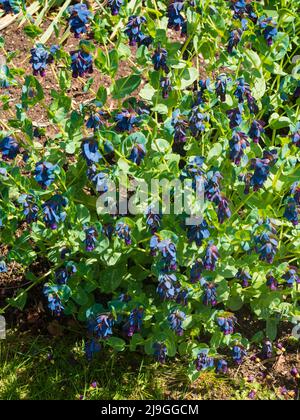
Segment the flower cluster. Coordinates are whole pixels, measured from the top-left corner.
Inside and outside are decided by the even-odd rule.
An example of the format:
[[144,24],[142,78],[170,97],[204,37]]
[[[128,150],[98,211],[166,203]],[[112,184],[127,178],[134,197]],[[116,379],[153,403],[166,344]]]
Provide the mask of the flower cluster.
[[13,137],[9,136],[8,137],[4,137],[0,142],[0,150],[2,154],[2,159],[5,160],[13,159],[16,157],[20,150],[18,142]]
[[180,1],[175,1],[171,3],[168,7],[168,28],[171,28],[177,31],[181,30],[182,35],[185,35],[187,32],[187,24],[184,18],[181,14],[184,5],[182,0]]
[[84,49],[79,49],[81,50],[74,51],[70,53],[71,57],[71,62],[72,76],[75,78],[81,77],[85,75],[86,74],[92,74],[93,72],[93,59],[92,55],[88,52],[83,50]]
[[171,329],[179,336],[182,336],[184,332],[183,325],[182,327],[183,322],[186,318],[186,314],[182,311],[178,310],[173,310],[175,311],[171,312],[168,318],[168,320],[170,324]]
[[290,195],[287,199],[286,201],[286,205],[285,209],[284,216],[288,220],[295,226],[299,225],[300,205],[300,182],[295,182],[297,183],[294,183],[290,191]]
[[149,46],[152,42],[152,38],[149,36],[144,35],[142,31],[141,30],[142,24],[146,23],[146,19],[147,18],[134,15],[130,16],[124,32],[129,38],[130,44],[131,46],[135,46],[136,44],[141,45]]
[[140,332],[141,329],[144,316],[144,310],[143,306],[138,308],[134,308],[130,313],[128,319],[125,324],[124,327],[125,332],[128,337],[132,337],[135,333]]
[[74,33],[76,38],[79,38],[83,33],[84,35],[87,31],[87,26],[92,17],[92,13],[88,10],[87,4],[82,3],[71,6],[70,6],[68,10],[70,14],[69,23],[71,30],[72,33]]
[[36,182],[44,189],[46,189],[54,182],[55,178],[55,172],[58,168],[58,166],[54,165],[49,162],[38,162],[36,165],[34,173]]
[[108,0],[108,5],[110,8],[113,16],[118,15],[121,8],[124,2],[124,0]]
[[37,44],[35,48],[31,49],[31,57],[30,62],[32,65],[33,73],[35,76],[40,75],[43,77],[45,76],[46,72],[47,65],[53,62],[53,55],[56,51],[58,47],[55,46],[51,47],[50,52],[41,44]]
[[276,235],[277,231],[274,225],[272,220],[268,219],[264,222],[262,219],[255,227],[255,234],[254,239],[256,252],[260,255],[260,260],[265,261],[271,264],[273,261],[276,254],[278,245],[278,241]]
[[233,334],[234,332],[234,328],[237,321],[236,316],[235,318],[232,314],[228,314],[228,315],[221,316],[217,318],[217,322],[221,330],[224,334],[225,335]]

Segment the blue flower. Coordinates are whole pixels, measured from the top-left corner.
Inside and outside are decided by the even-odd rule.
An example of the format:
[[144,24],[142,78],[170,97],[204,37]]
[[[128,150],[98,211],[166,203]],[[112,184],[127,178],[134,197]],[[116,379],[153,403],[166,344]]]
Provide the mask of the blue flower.
[[250,138],[254,141],[254,143],[258,144],[260,140],[262,135],[265,131],[263,127],[264,127],[265,123],[262,121],[253,120],[251,127],[248,134]]
[[24,194],[19,197],[18,202],[20,204],[22,204],[23,208],[23,213],[25,217],[26,222],[29,224],[37,221],[39,208],[38,207],[33,196],[29,194]]
[[158,342],[153,344],[154,355],[156,356],[158,362],[162,363],[163,365],[166,361],[167,352],[167,348],[165,344],[163,343]]
[[217,291],[216,287],[214,283],[209,283],[205,282],[203,286],[204,288],[203,300],[203,304],[206,306],[211,306],[213,307],[217,305]]
[[152,57],[152,61],[154,65],[154,69],[158,72],[161,68],[166,73],[169,73],[169,69],[167,65],[167,59],[168,55],[167,50],[158,46],[154,53],[154,54]]
[[227,115],[229,119],[230,123],[230,128],[233,129],[237,127],[241,124],[243,120],[242,116],[243,112],[243,107],[240,103],[239,107],[234,109],[230,110],[227,111]]
[[219,258],[219,253],[217,247],[212,243],[214,242],[210,242],[207,247],[205,257],[204,256],[203,264],[205,269],[211,271],[215,271],[217,262]]
[[55,271],[55,277],[56,283],[60,285],[67,284],[67,283],[72,275],[77,271],[76,267],[72,262],[68,262],[65,266],[61,267]]
[[254,191],[257,191],[262,188],[270,173],[271,167],[275,165],[278,159],[277,151],[273,150],[269,151],[265,150],[263,153],[263,159],[257,158],[251,160],[250,169],[254,170],[254,174],[250,177],[246,179],[246,185],[245,194],[249,193],[249,189],[252,185]]
[[300,147],[300,123],[298,123],[295,130],[294,131],[291,136],[292,144],[293,145],[298,146],[296,147]]
[[116,226],[116,233],[120,239],[124,240],[126,245],[130,245],[131,243],[131,228],[126,224],[122,222],[118,222]]
[[72,77],[76,78],[84,76],[86,73],[91,74],[93,73],[93,58],[91,54],[85,51],[81,50],[77,50],[77,51],[70,52],[71,57],[71,61]]
[[90,166],[87,171],[87,176],[90,181],[94,184],[96,192],[100,193],[102,194],[107,192],[109,188],[108,185],[108,177],[106,173],[102,172],[97,172],[97,169],[95,165]]
[[224,334],[225,335],[229,335],[234,333],[234,328],[237,321],[237,319],[232,315],[228,315],[230,316],[219,317],[217,318],[217,322],[221,330]]
[[214,359],[208,356],[208,352],[204,352],[204,351],[198,354],[195,362],[195,366],[197,371],[201,371],[213,368],[214,366]]
[[114,16],[119,14],[120,9],[124,2],[124,0],[108,0],[108,6],[110,7],[112,15],[114,15]]
[[233,359],[236,364],[240,365],[243,361],[244,358],[247,354],[246,350],[242,347],[239,345],[235,345],[233,348],[232,353]]
[[31,49],[31,56],[30,63],[32,64],[33,74],[36,76],[40,74],[43,78],[44,77],[46,73],[46,69],[47,65],[53,61],[53,57],[48,51],[42,44],[37,44],[35,48]]
[[66,213],[62,209],[67,206],[68,200],[60,194],[56,194],[48,200],[42,205],[44,216],[44,221],[47,227],[51,228],[53,230],[57,229],[59,222],[63,222],[66,217]]
[[87,165],[91,165],[94,163],[98,163],[102,157],[102,156],[99,151],[98,142],[93,136],[92,138],[88,138],[83,140],[81,145],[83,157],[86,159]]
[[252,279],[251,275],[246,271],[242,269],[239,269],[238,274],[237,272],[236,278],[241,281],[242,287],[245,288],[249,287],[250,282]]
[[196,99],[194,104],[193,107],[195,107],[197,106],[205,103],[205,93],[210,87],[210,79],[208,78],[209,79],[201,80],[199,82],[199,90],[196,91]]
[[284,214],[284,217],[291,222],[292,222],[293,225],[296,226],[299,224],[299,219],[300,209],[299,209],[295,200],[293,197],[289,197],[287,200],[286,206]]
[[172,125],[174,128],[174,139],[175,143],[184,143],[186,140],[186,133],[189,125],[187,120],[180,114],[180,110],[176,109],[173,113],[172,118]]
[[130,313],[128,320],[124,326],[124,329],[128,337],[132,337],[136,332],[140,332],[141,331],[142,323],[144,315],[144,309],[141,307],[133,309]]
[[84,229],[86,237],[84,242],[85,244],[85,248],[87,252],[92,252],[96,248],[97,242],[98,232],[96,228],[92,227],[87,227]]
[[268,17],[262,16],[262,17],[258,19],[258,23],[259,27],[263,30],[263,35],[267,42],[268,46],[272,46],[275,37],[276,37],[278,32],[277,28],[277,24],[272,19],[272,17]]
[[179,289],[176,299],[176,303],[182,305],[182,306],[186,306],[188,304],[189,290],[185,289]]
[[214,200],[214,202],[218,207],[217,212],[219,224],[223,224],[225,220],[230,218],[231,216],[231,211],[229,207],[229,204],[228,199],[221,194],[219,196],[218,194]]
[[95,131],[96,131],[102,128],[104,124],[104,119],[103,121],[104,113],[104,112],[96,108],[96,103],[95,106],[91,106],[90,108],[90,112],[89,117],[86,123],[86,127]]
[[139,120],[137,116],[131,113],[127,110],[123,110],[122,112],[116,115],[115,119],[117,123],[116,126],[116,130],[120,132],[130,131],[132,130],[134,126],[136,126]]
[[241,161],[245,153],[246,148],[250,145],[246,134],[240,131],[238,131],[234,130],[232,138],[229,143],[230,149],[230,160],[233,161],[238,167],[241,163]]
[[219,97],[222,102],[226,102],[227,84],[229,79],[228,79],[226,74],[222,74],[218,76],[216,80],[215,88],[217,96]]
[[190,281],[193,285],[194,284],[201,280],[203,269],[204,271],[202,259],[201,261],[200,259],[196,261],[191,268],[190,275]]
[[159,282],[157,289],[157,292],[162,299],[165,300],[173,300],[176,298],[178,291],[177,279],[175,274],[160,273],[158,280]]
[[300,278],[297,271],[297,268],[293,267],[290,267],[288,271],[282,277],[286,282],[287,287],[291,288],[296,284],[297,286],[300,282]]
[[299,182],[295,182],[292,186],[291,191],[291,196],[292,194],[294,198],[297,205],[298,206],[300,206],[300,184]]
[[114,319],[112,315],[110,314],[101,314],[97,316],[93,332],[96,334],[98,338],[105,339],[109,338],[113,333],[112,328],[114,324]]
[[0,0],[0,7],[2,7],[5,13],[9,13],[18,14],[20,11],[20,0]]
[[165,239],[167,240],[158,241],[157,246],[157,250],[161,253],[163,262],[167,271],[172,271],[176,270],[177,266],[176,245],[169,239]]
[[175,1],[169,5],[167,14],[168,18],[168,28],[174,29],[176,31],[182,30],[184,35],[186,33],[185,20],[181,14],[180,12],[182,11],[183,7],[184,6],[182,1]]
[[38,162],[36,165],[34,173],[36,182],[44,189],[46,189],[54,182],[55,178],[55,171],[57,170],[58,166],[48,162]]
[[[255,229],[259,231],[254,237],[255,247],[256,252],[260,255],[260,260],[265,261],[272,264],[277,251],[278,243],[276,236],[276,230],[271,220],[267,219],[265,223],[261,220]],[[259,227],[262,226],[262,228]]]
[[221,192],[220,187],[220,182],[223,177],[219,171],[214,172],[212,171],[207,174],[207,176],[205,180],[205,198],[210,201],[215,203],[218,204],[220,197]]
[[242,77],[243,78],[239,78],[237,82],[237,87],[234,93],[235,97],[238,99],[239,103],[243,103],[245,98],[247,98],[248,95],[251,94],[250,86],[249,84],[245,82],[244,78]]
[[279,284],[277,280],[273,275],[272,273],[269,273],[267,276],[266,286],[272,291],[276,291],[278,288]]
[[100,352],[101,348],[101,345],[93,338],[85,344],[85,353],[88,361],[91,361],[96,353]]
[[202,133],[204,132],[208,125],[209,120],[209,116],[207,113],[203,113],[203,110],[200,104],[199,106],[197,106],[192,109],[191,116],[189,120],[189,127],[193,136],[197,137]]
[[262,351],[262,355],[264,359],[269,359],[273,357],[273,346],[270,340],[269,341],[268,339],[264,341]]
[[43,293],[46,297],[48,301],[48,307],[56,316],[60,317],[65,308],[62,302],[60,295],[63,286],[51,286],[45,285],[44,290],[43,288]]
[[5,262],[6,261],[0,260],[0,273],[6,273],[7,271],[7,267]]
[[137,165],[140,165],[142,161],[145,157],[147,152],[145,146],[142,144],[135,144],[132,149],[130,154],[129,159]]
[[216,373],[221,374],[225,374],[223,375],[227,374],[228,370],[228,363],[223,359],[219,360],[218,360],[216,368]]
[[182,336],[184,332],[184,330],[182,326],[183,322],[186,318],[186,314],[182,311],[178,310],[174,310],[173,313],[172,311],[168,317],[168,320],[170,324],[171,329],[179,336]]
[[8,136],[9,137],[4,137],[0,142],[0,151],[2,152],[2,156],[3,160],[7,160],[15,158],[19,152],[19,145],[16,140],[12,137]]
[[172,90],[172,86],[171,81],[169,77],[161,77],[160,82],[160,86],[162,89],[162,95],[163,99],[167,99],[169,96],[169,94]]
[[190,226],[187,227],[188,230],[187,235],[190,242],[195,242],[197,246],[201,247],[203,240],[209,238],[210,234],[207,223],[204,219],[201,224]]
[[130,41],[130,45],[133,46],[137,44],[137,43],[140,44],[143,39],[144,36],[142,32],[141,33],[141,28],[142,24],[146,22],[146,18],[133,15],[131,16],[130,16],[124,32],[128,36]]
[[151,206],[150,205],[146,211],[146,223],[152,234],[156,233],[158,230],[160,226],[161,222],[161,215],[159,214],[155,214],[153,211],[153,207]]
[[241,39],[243,32],[241,29],[237,29],[230,32],[230,36],[227,49],[229,54],[231,54],[233,53],[233,49],[238,45]]
[[87,26],[92,17],[92,13],[88,10],[87,4],[82,3],[71,6],[70,6],[68,10],[70,14],[69,23],[71,30],[72,33],[74,33],[76,38],[79,38],[81,34],[85,34],[87,31]]

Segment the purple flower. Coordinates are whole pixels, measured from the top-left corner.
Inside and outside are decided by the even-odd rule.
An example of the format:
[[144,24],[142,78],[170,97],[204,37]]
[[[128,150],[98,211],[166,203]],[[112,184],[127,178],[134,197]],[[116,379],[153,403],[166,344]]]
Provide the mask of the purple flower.
[[1,9],[1,6],[5,13],[7,13],[18,14],[20,11],[20,5],[18,1],[14,0],[0,0],[0,7]]
[[195,242],[197,246],[201,247],[203,240],[209,238],[210,234],[210,233],[208,229],[208,225],[207,223],[204,219],[201,224],[194,225],[190,226],[187,227],[188,230],[187,235],[190,242]]
[[159,283],[157,288],[157,292],[159,295],[163,300],[174,300],[176,297],[178,293],[179,288],[178,288],[176,275],[174,274],[161,273],[158,279]]
[[248,95],[251,94],[250,86],[249,84],[245,82],[244,78],[239,78],[237,82],[237,87],[234,93],[235,97],[238,99],[239,103],[243,103],[245,98],[247,98]]
[[233,53],[233,49],[238,45],[241,39],[243,32],[241,29],[237,29],[230,32],[230,36],[229,38],[228,45],[227,49],[229,54],[231,54]]
[[241,281],[243,289],[249,287],[249,284],[252,279],[251,275],[246,271],[242,269],[239,269],[238,274],[237,272],[236,278]]
[[292,144],[298,147],[300,147],[300,123],[298,123],[295,130],[294,131],[291,136],[292,142]]
[[218,216],[218,220],[220,224],[223,224],[225,220],[230,218],[231,216],[231,211],[229,207],[229,203],[227,198],[221,194],[220,195],[216,197],[214,201],[218,206],[217,212]]
[[186,140],[186,132],[188,128],[188,121],[180,114],[180,110],[176,109],[173,113],[172,118],[172,125],[174,128],[174,142],[177,143],[184,143]]
[[235,345],[233,348],[232,353],[233,359],[236,364],[240,365],[243,361],[244,358],[247,354],[246,350],[241,346],[239,345]]
[[175,244],[169,239],[165,239],[167,240],[158,241],[156,245],[157,250],[161,253],[163,262],[167,271],[171,271],[176,270],[177,264],[176,248]]
[[122,112],[117,115],[115,119],[117,123],[116,126],[116,130],[120,132],[130,131],[132,130],[134,126],[136,126],[139,120],[138,119],[133,113],[131,113],[127,110],[123,110]]
[[168,28],[174,29],[176,31],[182,30],[182,33],[185,34],[186,32],[185,21],[183,17],[180,12],[182,11],[184,5],[182,1],[174,1],[168,6],[168,10],[167,14],[168,18]]
[[218,360],[216,369],[216,373],[221,374],[225,374],[223,375],[227,374],[228,370],[228,363],[223,359],[219,360]]
[[138,42],[139,45],[143,39],[144,35],[142,34],[141,29],[142,24],[146,22],[146,18],[133,15],[131,16],[130,16],[126,27],[124,33],[129,37],[130,43],[131,46],[135,46]]
[[171,93],[172,87],[171,81],[169,77],[161,77],[160,81],[160,85],[162,89],[162,95],[163,99],[167,99],[169,96],[170,91]]
[[68,262],[65,266],[60,268],[55,271],[55,277],[56,283],[60,285],[67,284],[68,281],[71,277],[77,271],[76,267],[72,262]]
[[262,135],[265,131],[263,127],[264,127],[265,123],[262,121],[256,121],[255,119],[252,123],[251,127],[248,134],[250,138],[254,141],[254,143],[258,144],[260,140]]
[[199,81],[199,90],[196,91],[196,98],[193,107],[196,107],[200,105],[205,103],[205,93],[210,87],[210,79],[208,78],[209,79]]
[[38,162],[36,165],[34,173],[36,182],[45,190],[54,182],[55,178],[55,171],[57,170],[58,166],[48,162]]
[[102,172],[97,172],[97,169],[95,165],[90,166],[87,171],[87,176],[90,181],[94,184],[95,190],[99,193],[105,193],[109,190],[108,183],[108,177],[106,173]]
[[184,331],[183,327],[182,326],[183,322],[186,318],[186,314],[182,311],[178,310],[174,310],[173,313],[172,311],[168,317],[168,320],[170,324],[171,329],[174,331],[175,331],[176,335],[181,336],[183,335]]
[[185,289],[178,289],[178,293],[176,299],[176,303],[182,305],[182,306],[186,306],[188,304],[189,290]]
[[268,339],[264,341],[262,351],[262,355],[264,359],[268,359],[272,358],[273,354],[273,346],[270,340],[268,340]]
[[152,60],[154,67],[155,70],[158,71],[161,69],[167,73],[169,73],[169,69],[167,65],[167,59],[168,55],[167,50],[158,46],[153,55]]
[[36,76],[40,74],[43,78],[45,76],[46,72],[46,68],[48,64],[53,62],[53,57],[42,44],[37,44],[35,48],[31,49],[31,56],[30,63],[32,64],[33,74]]
[[248,138],[246,134],[240,131],[234,131],[233,134],[232,139],[229,143],[230,147],[230,159],[238,166],[239,166],[243,157],[245,153],[246,148],[250,145]]
[[229,316],[219,317],[217,318],[217,322],[221,330],[224,334],[225,335],[229,335],[234,333],[234,328],[237,321],[237,319],[232,315],[227,315]]
[[97,242],[98,232],[96,228],[92,227],[88,227],[84,229],[86,237],[84,242],[85,244],[85,248],[87,252],[92,252],[96,248]]
[[124,0],[108,0],[108,6],[110,7],[112,15],[114,15],[114,16],[119,14],[120,9],[124,2]]
[[141,331],[142,323],[144,315],[144,309],[141,307],[132,310],[130,313],[128,320],[124,326],[124,329],[128,337],[132,337],[136,332],[140,332]]
[[227,74],[221,74],[221,75],[217,77],[215,87],[216,93],[222,102],[225,102],[226,100],[227,87],[228,79],[226,75]]
[[142,144],[135,144],[132,149],[130,154],[129,159],[137,165],[139,166],[144,158],[145,158],[147,152],[145,146]]
[[262,16],[262,17],[258,19],[258,23],[259,27],[263,30],[263,35],[267,42],[268,46],[271,46],[273,43],[274,37],[276,37],[278,32],[277,29],[277,25],[272,19],[272,17],[268,17]]
[[66,217],[66,213],[62,209],[67,206],[68,202],[66,198],[59,194],[56,194],[53,196],[42,205],[44,216],[44,221],[47,227],[53,230],[57,229],[59,222],[63,222]]
[[204,283],[203,288],[204,286],[203,303],[206,306],[211,306],[213,307],[217,305],[217,292],[216,287],[214,283]]
[[286,206],[284,214],[284,217],[291,222],[292,222],[293,225],[296,226],[299,224],[299,215],[300,211],[294,198],[293,197],[289,197],[287,200]]
[[148,227],[152,234],[156,233],[160,227],[161,221],[161,215],[154,212],[153,211],[153,207],[151,206],[149,206],[146,212],[146,223]]
[[227,115],[229,119],[230,124],[230,128],[233,129],[239,126],[242,122],[242,119],[243,107],[240,103],[239,107],[234,109],[230,110],[227,111]]
[[76,51],[70,52],[71,57],[71,61],[72,77],[75,78],[82,77],[86,74],[92,74],[93,72],[93,58],[91,54],[83,50],[78,50]]
[[299,379],[300,377],[298,370],[296,367],[294,367],[290,370],[292,371],[290,372],[293,377],[297,379]]
[[207,176],[205,180],[205,198],[208,200],[217,204],[219,203],[221,191],[220,188],[220,182],[223,177],[219,171],[215,172],[212,171],[207,174]]
[[12,137],[8,136],[9,137],[4,137],[0,142],[0,150],[2,153],[2,159],[5,160],[14,159],[17,155],[19,152],[19,145],[17,141]]
[[25,217],[26,222],[29,224],[37,221],[39,208],[38,207],[35,202],[35,200],[33,196],[29,194],[24,194],[19,197],[18,202],[20,204],[23,206],[23,213]]
[[64,310],[65,309],[60,296],[63,292],[63,287],[66,287],[64,286],[53,286],[45,285],[44,290],[43,288],[43,293],[46,297],[48,301],[48,307],[53,313],[54,314],[60,318],[61,314]]
[[191,268],[190,275],[190,281],[193,285],[194,284],[201,280],[203,269],[203,264],[202,260],[197,260],[193,265]]
[[276,291],[278,288],[278,282],[274,276],[271,273],[267,275],[267,280],[266,284],[268,288],[272,291]]
[[256,391],[255,390],[251,390],[248,395],[248,398],[252,400],[255,399],[256,395]]
[[164,364],[166,361],[167,352],[167,348],[165,344],[163,343],[158,342],[153,344],[154,355],[156,356],[158,362],[162,364]]
[[202,353],[199,353],[195,362],[195,366],[197,371],[201,371],[213,368],[214,366],[214,359],[208,356],[208,353],[204,352],[200,352]]
[[202,112],[202,108],[200,104],[199,106],[197,106],[192,109],[191,116],[189,120],[189,127],[193,136],[197,137],[202,133],[204,132],[209,121],[209,117],[208,114]]
[[257,191],[262,188],[270,173],[271,167],[275,165],[278,159],[277,151],[273,150],[269,151],[265,150],[263,153],[263,158],[256,158],[251,160],[250,169],[254,170],[254,174],[250,178],[246,178],[246,186],[245,193],[246,195],[249,191],[250,186],[252,186],[254,191]]
[[276,236],[271,232],[269,232],[265,230],[260,234],[254,237],[255,245],[256,243],[255,249],[258,254],[260,254],[260,260],[265,261],[272,264],[277,251],[278,243]]
[[104,124],[104,113],[102,110],[98,108],[98,105],[101,106],[101,104],[96,102],[97,103],[93,103],[88,106],[89,115],[88,119],[86,123],[86,127],[95,131],[96,131],[102,128]]
[[72,33],[74,33],[76,38],[79,38],[81,34],[85,34],[87,31],[87,26],[92,17],[92,13],[88,10],[87,4],[82,3],[71,6],[70,6],[68,10],[70,14],[69,23],[71,30]]
[[130,245],[131,243],[131,228],[126,224],[122,222],[118,222],[116,226],[116,233],[120,239],[124,240],[126,245]]
[[81,146],[83,157],[86,159],[87,165],[91,165],[94,163],[98,163],[102,157],[102,156],[99,151],[98,141],[93,137],[89,138],[87,138],[83,140]]
[[300,284],[300,278],[298,274],[297,269],[296,267],[290,267],[288,271],[282,277],[286,282],[287,287],[291,288],[296,284]]
[[205,270],[214,271],[215,271],[217,262],[218,262],[219,257],[219,253],[217,247],[212,243],[214,242],[210,242],[207,247],[205,256],[203,262],[203,263]]
[[101,314],[97,316],[96,321],[94,328],[94,332],[97,336],[98,338],[105,339],[109,338],[112,334],[112,328],[114,324],[114,319],[112,315],[110,314]]

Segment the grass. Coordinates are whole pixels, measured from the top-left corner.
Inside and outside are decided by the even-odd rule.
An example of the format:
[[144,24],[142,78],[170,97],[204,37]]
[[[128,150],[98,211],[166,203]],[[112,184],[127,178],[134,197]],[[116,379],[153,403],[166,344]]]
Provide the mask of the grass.
[[[161,366],[146,357],[136,354],[127,354],[104,351],[91,363],[86,362],[83,350],[84,343],[76,341],[73,337],[68,335],[62,338],[53,338],[9,331],[6,341],[0,341],[0,400],[17,400],[21,399],[36,400],[72,400],[81,398],[92,400],[116,400],[123,399],[127,400],[178,399],[192,400],[207,399],[245,399],[250,390],[243,381],[217,377],[211,372],[203,373],[198,381],[193,384],[189,382],[186,373],[186,364],[179,360]],[[262,399],[274,399],[274,394],[266,389],[260,389],[257,396]],[[96,389],[91,388],[91,384],[96,381],[98,385]]]

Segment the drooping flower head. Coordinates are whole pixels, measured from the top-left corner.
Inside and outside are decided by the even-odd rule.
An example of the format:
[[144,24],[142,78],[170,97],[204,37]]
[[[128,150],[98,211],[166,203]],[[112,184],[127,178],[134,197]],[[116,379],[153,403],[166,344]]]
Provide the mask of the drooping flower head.
[[243,32],[241,29],[235,29],[230,32],[230,36],[229,38],[228,45],[227,49],[229,54],[232,54],[234,49],[239,43],[241,39]]
[[2,8],[6,14],[7,13],[18,14],[20,11],[20,5],[21,1],[19,0],[0,0],[0,8]]
[[298,274],[298,271],[296,267],[290,267],[289,269],[282,277],[286,282],[287,287],[292,288],[293,288],[295,284],[300,284],[300,278]]
[[278,282],[276,278],[274,277],[272,273],[269,273],[267,276],[267,280],[266,284],[268,288],[272,291],[276,291],[278,288],[279,283]]
[[225,335],[229,335],[234,333],[234,328],[237,321],[236,317],[232,314],[224,314],[224,316],[221,316],[217,318],[217,322],[221,330],[224,334]]
[[161,69],[166,73],[169,73],[169,69],[167,65],[167,61],[168,55],[167,50],[163,48],[159,45],[156,49],[153,56],[152,55],[152,60],[154,67],[155,70],[158,71]]
[[263,121],[259,121],[255,120],[253,121],[248,134],[250,138],[254,141],[254,143],[258,144],[260,140],[263,133],[265,132],[264,127],[265,123]]
[[56,283],[61,285],[66,284],[73,274],[75,274],[77,270],[76,266],[72,262],[68,262],[62,267],[61,267],[55,271],[55,277]]
[[184,330],[182,326],[183,322],[186,318],[186,314],[182,311],[175,309],[177,310],[172,311],[169,316],[168,319],[171,328],[178,336],[182,336],[184,332]]
[[264,341],[262,351],[262,355],[264,359],[268,359],[272,358],[273,354],[273,346],[271,341],[267,339],[265,340]]
[[128,321],[124,324],[124,329],[128,337],[132,337],[136,332],[140,332],[141,330],[144,314],[144,309],[143,307],[139,307],[132,310],[129,315]]
[[172,90],[172,86],[171,81],[169,77],[161,77],[160,82],[160,86],[162,89],[162,95],[163,99],[167,99],[168,98],[170,93]]
[[234,162],[237,166],[239,166],[247,148],[250,144],[248,140],[248,138],[246,134],[240,131],[234,130],[232,138],[229,143],[230,149],[230,160]]
[[97,336],[98,338],[105,339],[109,338],[113,333],[112,328],[114,324],[114,319],[111,313],[107,314],[101,314],[97,316],[96,321],[94,328],[94,332]]
[[36,44],[35,48],[31,49],[31,57],[30,62],[32,65],[33,73],[35,76],[40,75],[44,77],[46,73],[46,69],[48,64],[53,62],[53,57],[51,53],[41,44]]
[[63,288],[64,286],[54,286],[48,285],[46,284],[43,290],[43,293],[46,297],[48,301],[48,307],[52,312],[52,313],[58,317],[60,317],[65,308],[64,307],[62,300]]
[[176,109],[173,113],[172,118],[172,125],[174,128],[174,142],[177,143],[184,143],[186,140],[187,131],[189,123],[188,122],[182,114],[181,116],[180,110]]
[[18,203],[22,205],[23,209],[23,213],[25,217],[26,222],[29,224],[37,221],[39,208],[35,202],[35,199],[33,195],[28,194],[24,194],[19,197],[18,202]]
[[229,202],[227,198],[222,194],[218,195],[217,195],[214,201],[214,203],[218,206],[217,210],[218,220],[220,224],[222,224],[226,221],[225,220],[230,218],[231,216],[231,211],[229,206]]
[[275,37],[276,37],[278,32],[277,28],[277,24],[272,19],[272,17],[268,17],[262,16],[262,17],[258,19],[258,24],[263,33],[263,35],[267,42],[268,46],[272,46]]
[[172,241],[171,239],[167,239],[159,241],[158,242],[156,246],[157,250],[161,253],[164,266],[167,271],[171,271],[176,270],[177,266],[176,246]]
[[199,353],[195,362],[195,366],[197,371],[203,371],[208,369],[212,369],[214,366],[214,359],[208,356],[208,352],[204,351]]
[[268,177],[270,173],[271,168],[275,165],[278,159],[277,150],[264,150],[263,154],[263,158],[256,158],[252,159],[250,165],[250,169],[255,171],[250,178],[246,178],[246,186],[245,193],[249,193],[249,189],[252,185],[254,191],[257,191],[262,188]]
[[178,289],[177,279],[175,274],[161,273],[158,279],[159,283],[157,287],[157,292],[161,299],[166,300],[175,300],[178,294],[179,288]]
[[93,72],[93,57],[89,52],[82,50],[84,49],[78,49],[80,50],[70,52],[71,60],[72,77],[75,78],[82,77],[86,74],[92,74]]
[[81,37],[79,36],[87,32],[87,26],[92,17],[92,13],[89,10],[86,4],[82,3],[80,3],[69,7],[68,11],[69,11],[70,15],[69,22],[70,28],[72,33],[74,33],[76,38],[77,38]]
[[6,273],[7,271],[7,266],[5,262],[6,261],[0,260],[0,273]]
[[97,229],[94,227],[87,227],[84,229],[86,237],[84,242],[86,251],[89,252],[93,252],[96,247],[97,243],[98,233]]
[[233,348],[232,350],[232,354],[234,362],[239,365],[243,362],[244,358],[247,354],[246,350],[240,345],[236,344]]
[[241,103],[238,108],[232,109],[227,111],[227,115],[229,120],[230,126],[231,129],[235,129],[237,127],[241,124],[243,120],[243,115],[242,117],[243,111],[243,107]]
[[128,36],[130,41],[130,45],[133,46],[137,44],[137,43],[140,44],[144,36],[141,30],[141,26],[146,22],[146,18],[133,15],[131,16],[130,16],[124,32]]
[[93,137],[89,138],[87,138],[83,140],[81,146],[83,157],[86,159],[87,165],[91,165],[94,163],[98,163],[102,157],[102,156],[99,151],[98,141]]
[[108,6],[110,7],[112,15],[114,16],[118,15],[121,7],[124,3],[124,0],[108,0]]
[[298,123],[295,129],[292,133],[291,136],[292,144],[298,147],[300,147],[300,123]]
[[153,206],[149,206],[146,211],[146,223],[151,233],[154,234],[157,232],[160,227],[161,223],[161,218],[162,218],[160,214],[155,214],[157,213],[152,210],[154,209]]
[[272,263],[276,254],[278,246],[278,241],[276,237],[276,229],[272,220],[270,218],[265,221],[261,220],[254,228],[255,232],[254,240],[255,244],[255,248],[256,252],[260,255],[260,260],[268,262],[268,263]]
[[55,178],[55,172],[58,168],[58,166],[53,164],[49,162],[38,162],[35,167],[34,175],[35,177],[36,182],[45,190],[54,182]]
[[100,129],[104,126],[104,113],[101,109],[102,104],[100,102],[94,101],[84,108],[88,110],[88,119],[86,123],[86,127],[95,131],[99,130]]
[[167,348],[165,344],[160,342],[158,342],[153,344],[154,355],[155,355],[158,362],[162,364],[164,364],[166,361],[167,352]]
[[211,283],[205,282],[203,286],[204,290],[203,299],[203,304],[206,306],[211,306],[213,307],[217,305],[217,292],[216,285],[213,283]]
[[286,202],[285,212],[284,213],[284,217],[288,220],[293,223],[294,226],[297,226],[299,223],[299,218],[300,210],[298,205],[293,197],[289,197]]
[[226,97],[227,89],[228,78],[226,74],[221,74],[217,77],[215,87],[216,95],[219,97],[222,102],[224,102],[226,101]]
[[193,284],[199,282],[202,276],[202,273],[204,269],[202,259],[201,261],[200,259],[196,261],[191,268],[190,275],[190,282]]
[[102,194],[107,192],[109,188],[108,183],[108,177],[107,173],[97,171],[97,169],[95,165],[90,166],[87,171],[87,176],[88,178],[94,185],[96,192]]
[[203,109],[201,105],[197,106],[193,107],[189,121],[189,127],[193,136],[197,137],[206,130],[206,129],[209,125],[209,116],[208,114],[203,112]]
[[187,235],[190,242],[194,242],[197,244],[196,245],[200,247],[205,239],[209,238],[210,234],[210,232],[208,228],[209,227],[206,221],[204,219],[200,224],[188,226],[187,229]]
[[118,222],[116,226],[116,233],[120,239],[124,240],[126,245],[130,245],[132,241],[131,240],[131,230],[130,226],[122,222]]
[[222,374],[226,375],[228,371],[228,363],[223,359],[219,360],[218,360],[216,368],[216,373],[221,374]]
[[116,130],[120,132],[130,131],[132,130],[134,126],[136,126],[139,120],[135,113],[131,112],[127,110],[123,110],[123,111],[116,115],[115,119],[117,124],[116,125]]
[[181,30],[184,35],[186,32],[186,25],[184,17],[181,14],[183,7],[184,6],[183,1],[173,1],[168,7],[167,15],[168,17],[168,28],[173,29],[177,31]]
[[217,262],[218,262],[219,256],[219,252],[217,248],[213,243],[214,242],[210,242],[207,247],[203,263],[205,269],[211,271],[215,271]]
[[252,279],[251,275],[246,271],[242,269],[239,269],[238,274],[237,272],[236,278],[241,281],[241,284],[243,288],[245,288],[249,287],[250,282]]
[[59,194],[56,194],[53,196],[42,205],[44,216],[44,221],[47,227],[53,230],[57,229],[59,223],[64,221],[66,217],[66,212],[62,209],[67,206],[68,202],[66,198]]
[[0,150],[2,154],[2,158],[3,160],[7,160],[14,159],[17,155],[19,152],[19,144],[13,137],[9,136],[8,137],[4,137],[0,142]]
[[145,157],[147,152],[145,147],[143,144],[139,143],[138,143],[133,146],[133,147],[130,154],[129,159],[137,165],[139,166]]

